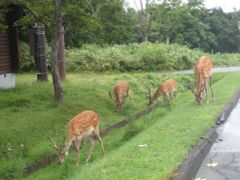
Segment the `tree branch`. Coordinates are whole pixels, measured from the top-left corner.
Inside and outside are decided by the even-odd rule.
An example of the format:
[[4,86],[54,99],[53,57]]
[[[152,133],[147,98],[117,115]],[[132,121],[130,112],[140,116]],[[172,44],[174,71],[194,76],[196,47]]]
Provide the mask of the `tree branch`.
[[25,3],[23,6],[24,10],[25,9],[38,21],[44,24],[45,28],[46,27],[49,31],[50,29],[49,25],[45,22],[34,12],[28,7],[27,6]]

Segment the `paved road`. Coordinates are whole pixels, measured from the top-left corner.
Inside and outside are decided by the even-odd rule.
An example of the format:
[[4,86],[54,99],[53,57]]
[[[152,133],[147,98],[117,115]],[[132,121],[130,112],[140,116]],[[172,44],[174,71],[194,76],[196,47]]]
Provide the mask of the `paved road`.
[[229,118],[224,125],[220,126],[217,130],[219,137],[213,145],[209,153],[203,162],[196,176],[196,179],[215,180],[240,180],[240,100],[237,105],[230,115]]
[[[213,73],[226,72],[233,72],[240,71],[240,67],[215,67],[217,68],[213,68]],[[160,73],[162,74],[169,75],[184,74],[193,74],[193,70],[185,70],[181,71],[171,72]]]

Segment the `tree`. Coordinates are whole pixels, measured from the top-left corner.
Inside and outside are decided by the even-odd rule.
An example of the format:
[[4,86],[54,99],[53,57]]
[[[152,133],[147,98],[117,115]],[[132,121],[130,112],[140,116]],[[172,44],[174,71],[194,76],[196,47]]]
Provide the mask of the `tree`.
[[107,43],[110,44],[119,44],[132,42],[136,42],[138,37],[137,36],[138,26],[137,13],[134,9],[130,8],[124,8],[124,1],[122,0],[104,0],[100,1],[93,1],[92,5],[96,19],[97,19],[99,26],[99,27],[95,33],[95,42],[99,44]]
[[240,11],[236,12],[228,13],[224,13],[222,9],[218,8],[208,10],[208,12],[204,18],[203,21],[209,25],[210,29],[211,32],[215,34],[216,38],[216,44],[212,45],[211,49],[216,52],[220,51],[221,52],[235,52],[239,50],[240,49],[240,45],[239,43],[240,39],[240,35],[238,29],[237,24],[240,18]]
[[145,4],[143,0],[139,0],[140,8],[138,6],[136,0],[134,0],[135,5],[138,11],[139,17],[140,31],[142,42],[147,42],[148,40],[148,36],[151,17],[150,18],[150,13],[148,12],[148,8],[151,3],[151,0],[145,0]]
[[[43,0],[35,1],[15,0],[11,0],[9,1],[4,1],[0,3],[5,4],[7,4],[12,3],[21,5],[26,10],[27,14],[24,18],[21,19],[18,23],[22,24],[31,22],[38,21],[42,22],[47,28],[47,29],[50,33],[51,39],[51,67],[53,83],[54,91],[54,102],[58,104],[62,102],[63,100],[63,91],[58,70],[57,61],[58,42],[60,30],[62,25],[62,0],[56,0],[53,2],[46,1],[44,3]],[[48,13],[48,16],[44,14]]]
[[60,77],[58,69],[57,58],[58,49],[60,33],[61,33],[62,21],[62,0],[55,0],[55,21],[53,25],[51,45],[52,50],[51,55],[51,69],[53,82],[54,88],[54,99],[56,103],[61,103],[63,100],[63,89],[61,84]]

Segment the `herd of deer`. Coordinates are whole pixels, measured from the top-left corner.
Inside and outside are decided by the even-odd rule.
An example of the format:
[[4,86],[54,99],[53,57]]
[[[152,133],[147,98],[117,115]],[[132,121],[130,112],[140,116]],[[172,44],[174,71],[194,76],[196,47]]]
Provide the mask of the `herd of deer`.
[[[77,152],[77,159],[76,163],[79,164],[80,160],[79,148],[84,137],[86,137],[89,139],[90,147],[89,153],[86,160],[87,162],[91,157],[92,151],[94,147],[94,138],[98,139],[103,153],[104,155],[104,150],[103,143],[101,138],[99,129],[100,119],[97,113],[93,111],[87,110],[82,112],[76,116],[68,122],[68,133],[64,148],[62,148],[56,143],[54,141],[50,136],[48,136],[49,140],[53,143],[53,146],[56,150],[60,163],[63,164],[65,158],[72,143],[74,143],[75,148]],[[205,56],[200,57],[195,65],[194,71],[196,82],[195,90],[189,87],[193,93],[195,97],[197,102],[201,105],[207,98],[207,85],[209,81],[212,93],[212,97],[214,100],[214,95],[212,87],[212,63],[210,59]],[[170,103],[171,100],[176,93],[176,80],[169,79],[162,83],[157,89],[155,93],[151,96],[151,91],[148,86],[149,100],[149,105],[153,104],[156,99],[163,94],[164,99]],[[130,89],[128,83],[124,82],[121,82],[113,88],[114,99],[111,94],[113,93],[109,92],[110,99],[115,102],[116,106],[121,107],[123,103],[125,98],[127,97],[131,100],[129,92]]]

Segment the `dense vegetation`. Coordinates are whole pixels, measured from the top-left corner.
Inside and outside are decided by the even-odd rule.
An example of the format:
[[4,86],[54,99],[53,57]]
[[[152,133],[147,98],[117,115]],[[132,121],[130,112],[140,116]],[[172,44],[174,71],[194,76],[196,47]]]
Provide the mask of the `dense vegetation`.
[[[75,48],[66,50],[66,66],[68,72],[93,72],[116,71],[120,72],[143,71],[162,71],[183,70],[192,68],[197,58],[203,55],[208,55],[213,61],[213,66],[235,66],[239,65],[240,61],[240,53],[216,53],[218,54],[205,53],[198,49],[190,49],[186,46],[179,45],[173,44],[168,45],[159,43],[144,43],[140,44],[132,43],[134,44],[122,45],[106,46],[90,45],[85,45],[81,48],[77,49]],[[21,71],[35,71],[34,61],[29,55],[29,51],[28,47],[25,43],[21,43]]]
[[[68,79],[64,81],[65,97],[64,103],[60,106],[56,107],[52,104],[51,97],[51,83],[39,83],[35,81],[35,76],[30,74],[17,75],[17,85],[16,89],[1,91],[0,96],[0,110],[1,122],[0,135],[2,138],[0,144],[1,161],[0,166],[0,177],[22,178],[22,168],[27,165],[50,154],[53,150],[50,145],[46,137],[49,133],[59,142],[63,141],[66,131],[66,124],[68,120],[78,113],[86,109],[92,109],[99,113],[101,117],[101,129],[112,123],[138,111],[147,105],[145,82],[151,82],[154,88],[161,82],[169,77],[151,73],[146,74],[142,73],[126,74],[68,74]],[[155,171],[155,168],[161,169],[156,176],[163,177],[170,175],[172,170],[179,164],[191,147],[208,127],[213,126],[213,119],[222,108],[228,101],[238,86],[235,82],[239,81],[239,73],[231,73],[229,74],[218,74],[214,75],[214,88],[216,92],[217,100],[205,105],[201,108],[195,103],[191,93],[185,91],[185,87],[189,82],[192,83],[192,76],[180,76],[171,77],[177,80],[178,84],[178,92],[177,99],[171,107],[163,105],[154,112],[120,130],[115,130],[104,138],[104,142],[107,156],[102,159],[100,148],[97,144],[94,150],[92,162],[87,165],[83,164],[79,167],[76,167],[74,161],[76,154],[72,151],[64,166],[60,166],[56,163],[31,177],[41,179],[52,177],[50,179],[59,179],[72,177],[75,171],[84,176],[87,173],[90,179],[97,176],[104,178],[104,176],[112,178],[121,176],[128,177],[136,177],[144,172],[141,167],[150,167],[149,172]],[[108,97],[108,92],[116,82],[123,79],[128,80],[132,89],[131,93],[133,97],[133,105],[127,100],[122,111],[117,110],[114,105]],[[150,145],[146,150],[133,150],[141,143]],[[140,166],[131,166],[124,157],[130,158],[131,162],[140,164]],[[87,146],[83,146],[82,161],[86,156]],[[110,168],[121,167],[121,171],[116,171]],[[101,175],[97,174],[102,172],[99,168],[107,172]],[[157,153],[157,159],[153,158],[153,153]],[[155,167],[149,166],[148,162],[157,166]],[[129,171],[139,172],[130,175]],[[132,152],[128,156],[125,152]],[[144,156],[140,154],[146,152]],[[136,159],[132,154],[136,154]],[[90,177],[89,170],[92,172]]]

